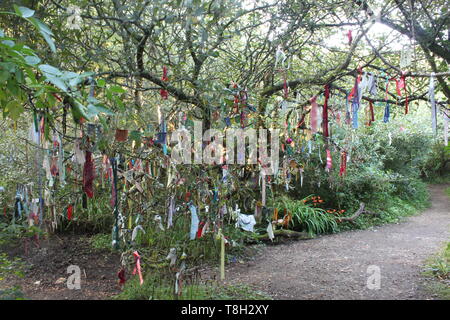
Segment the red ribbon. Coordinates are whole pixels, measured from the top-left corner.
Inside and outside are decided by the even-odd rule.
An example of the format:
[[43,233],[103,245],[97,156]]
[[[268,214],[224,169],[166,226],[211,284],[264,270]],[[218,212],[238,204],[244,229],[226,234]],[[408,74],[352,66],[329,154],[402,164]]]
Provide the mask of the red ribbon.
[[353,40],[352,35],[352,30],[348,30],[347,36],[348,38],[348,44],[351,45],[352,43],[352,38]]
[[389,79],[386,83],[385,99],[386,101],[388,100],[389,88],[390,81],[394,80],[394,78]]
[[245,126],[245,115],[244,111],[241,111],[240,118],[241,127],[244,128]]
[[[233,108],[233,113],[238,113],[239,107],[240,98],[239,100],[239,94],[238,92],[234,95]],[[234,83],[233,86],[234,89],[236,89],[238,88],[237,83]]]
[[163,100],[167,100],[168,98],[168,91],[164,89],[160,89],[160,95]]
[[142,274],[141,272],[140,257],[137,251],[134,251],[133,254],[134,255],[136,264],[132,274],[135,275],[137,273],[138,273],[140,281],[140,285],[142,285],[144,281],[143,280]]
[[239,103],[239,99],[238,95],[235,95],[234,100],[233,111],[234,113],[238,113]]
[[341,162],[339,176],[343,176],[346,172],[347,158],[347,154],[344,150],[341,154]]
[[370,114],[369,117],[368,126],[371,126],[372,122],[374,122],[375,121],[374,114],[373,102],[371,101],[369,101],[369,110]]
[[94,163],[92,159],[92,155],[90,151],[86,151],[85,161],[84,165],[83,176],[83,190],[89,198],[93,198],[93,182],[95,173],[94,172]]
[[[409,109],[408,108],[409,101],[408,100],[408,96],[406,96],[405,101],[405,115],[408,114]],[[406,89],[405,90],[406,92]]]
[[161,79],[163,81],[168,81],[167,71],[167,67],[165,66],[163,66],[163,75]]
[[58,167],[58,158],[55,156],[53,156],[51,160],[51,164],[50,171],[52,176],[55,177],[57,176],[59,172]]
[[60,98],[62,97],[59,97],[56,93],[52,93],[53,96],[60,102],[64,101]]
[[325,99],[323,109],[322,121],[323,127],[323,134],[325,137],[329,137],[328,122],[328,101],[330,92],[328,83],[326,86],[325,84],[325,91],[324,96],[325,94]]
[[352,89],[349,95],[348,96],[348,101],[351,101],[352,97],[357,93],[358,84],[362,81],[362,69],[360,66],[357,71],[358,71],[358,75],[356,79],[355,84]]
[[205,225],[205,222],[203,221],[202,220],[199,224],[199,225],[196,237],[199,238],[201,238],[202,237],[203,229]]
[[122,268],[118,273],[117,275],[118,275],[119,280],[119,284],[123,285],[126,282],[125,269]]
[[405,114],[408,114],[408,104],[409,102],[408,95],[406,87],[406,76],[404,72],[402,72],[401,75],[400,79],[395,79],[396,83],[396,90],[398,95],[401,96],[402,96],[401,90],[403,89],[405,93]]
[[[168,81],[167,70],[166,66],[163,66],[163,74],[161,78],[161,80],[165,82]],[[160,89],[160,94],[163,100],[164,98],[164,100],[168,99],[168,91],[164,89]]]
[[70,204],[67,209],[67,219],[70,221],[72,218],[73,208],[74,207]]
[[299,128],[305,121],[306,114],[303,114],[297,125],[297,128]]

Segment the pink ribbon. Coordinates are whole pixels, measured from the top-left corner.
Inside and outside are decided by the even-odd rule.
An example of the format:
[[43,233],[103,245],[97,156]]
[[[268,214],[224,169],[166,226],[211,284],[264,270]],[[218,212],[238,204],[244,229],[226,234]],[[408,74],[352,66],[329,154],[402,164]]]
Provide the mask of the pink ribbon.
[[326,151],[327,156],[327,160],[326,167],[327,171],[331,170],[332,166],[332,161],[331,152],[328,148]]
[[311,107],[310,122],[311,130],[313,134],[317,132],[318,130],[318,121],[319,111],[317,101],[316,102],[317,97],[315,96],[310,99]]
[[140,285],[142,285],[144,281],[143,280],[142,274],[141,272],[140,257],[137,251],[134,251],[133,254],[134,255],[136,264],[132,274],[135,275],[137,271],[140,281]]

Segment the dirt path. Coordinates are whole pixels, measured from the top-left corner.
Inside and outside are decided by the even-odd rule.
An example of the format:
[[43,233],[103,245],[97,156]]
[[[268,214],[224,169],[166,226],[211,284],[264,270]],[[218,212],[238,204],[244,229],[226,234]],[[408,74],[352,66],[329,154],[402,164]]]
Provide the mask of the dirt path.
[[[423,288],[426,280],[420,275],[425,261],[431,255],[439,250],[443,243],[449,239],[450,231],[450,202],[444,191],[444,186],[431,186],[432,206],[422,214],[407,218],[403,223],[380,226],[367,230],[344,232],[315,239],[268,247],[251,263],[232,266],[227,272],[227,283],[244,283],[268,293],[276,299],[431,299],[435,298]],[[368,273],[367,268],[372,265],[379,266],[381,277],[380,289],[370,290],[366,286],[368,278],[373,272]]]

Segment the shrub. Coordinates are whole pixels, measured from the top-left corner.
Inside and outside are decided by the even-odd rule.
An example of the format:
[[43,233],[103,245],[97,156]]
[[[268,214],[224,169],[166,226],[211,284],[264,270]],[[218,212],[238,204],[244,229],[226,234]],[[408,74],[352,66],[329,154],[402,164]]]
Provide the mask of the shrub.
[[274,205],[278,208],[279,212],[283,212],[285,210],[292,213],[292,220],[290,223],[293,230],[306,232],[312,235],[333,232],[337,231],[337,223],[335,217],[331,214],[327,213],[324,209],[315,207],[306,201],[310,198],[308,197],[301,200],[293,200],[285,196],[279,198],[274,201]]

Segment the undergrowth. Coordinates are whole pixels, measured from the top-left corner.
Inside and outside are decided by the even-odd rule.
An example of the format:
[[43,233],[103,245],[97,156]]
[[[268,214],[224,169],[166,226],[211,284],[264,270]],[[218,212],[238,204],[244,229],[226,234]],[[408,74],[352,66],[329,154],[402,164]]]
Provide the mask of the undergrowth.
[[208,282],[196,281],[182,286],[181,295],[175,294],[174,289],[174,280],[171,284],[170,281],[162,282],[160,277],[151,277],[146,277],[144,284],[141,286],[137,278],[131,279],[120,294],[113,298],[117,300],[268,300],[272,298],[264,293],[253,289],[245,285],[224,285],[213,282]]
[[[22,271],[23,265],[22,261],[18,257],[12,260],[8,257],[6,253],[0,253],[0,282],[4,280],[8,276],[24,277],[24,275]],[[15,286],[11,287],[0,289],[0,300],[23,300],[24,296],[19,286]]]
[[450,300],[450,242],[447,242],[445,248],[438,254],[429,259],[429,261],[425,267],[424,275],[425,275],[435,280],[428,285],[428,289],[439,296],[441,298],[446,300]]

